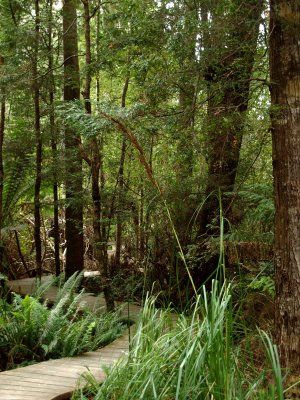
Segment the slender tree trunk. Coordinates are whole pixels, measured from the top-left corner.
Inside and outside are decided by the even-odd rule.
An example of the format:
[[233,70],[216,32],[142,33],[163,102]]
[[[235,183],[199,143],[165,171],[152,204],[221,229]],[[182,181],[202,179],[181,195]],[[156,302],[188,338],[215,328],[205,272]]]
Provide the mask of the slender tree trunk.
[[55,124],[54,103],[54,91],[55,85],[53,71],[53,54],[52,35],[53,13],[53,0],[50,0],[49,7],[49,18],[48,41],[48,66],[50,73],[50,84],[49,95],[50,109],[49,118],[50,128],[51,144],[52,152],[53,174],[53,231],[54,245],[55,267],[55,273],[57,277],[60,273],[60,246],[59,223],[58,189],[57,159],[57,136]]
[[[117,219],[116,230],[116,242],[115,265],[115,269],[118,269],[120,265],[120,261],[122,242],[122,229],[123,227],[121,213],[124,203],[123,199],[124,197],[124,171],[125,159],[126,155],[127,141],[125,137],[123,137],[121,151],[119,167],[118,180],[119,178],[118,205]],[[124,108],[126,107],[126,97],[129,85],[129,75],[125,80],[122,94],[121,107]]]
[[89,4],[89,0],[82,0],[84,8],[84,18],[85,40],[85,53],[86,51],[85,59],[86,65],[85,82],[85,86],[84,90],[83,95],[85,102],[85,107],[87,114],[91,114],[91,103],[90,99],[91,83],[91,73],[90,69],[92,60],[91,51],[91,46],[90,23],[90,17]]
[[[3,195],[4,177],[3,154],[3,144],[5,128],[5,116],[6,110],[5,95],[4,88],[1,87],[0,96],[1,96],[0,101],[0,272],[3,272],[3,260],[4,246],[1,231],[3,227]],[[0,55],[0,70],[4,64],[4,58]]]
[[270,0],[270,62],[271,84],[271,111],[273,150],[273,167],[276,211],[275,216],[275,257],[276,279],[275,321],[275,332],[282,366],[294,369],[299,373],[300,363],[300,226],[300,83],[300,4],[298,0]]
[[[144,246],[145,250],[148,250],[148,246],[150,227],[150,222],[151,210],[151,206],[150,208],[149,205],[146,208],[144,221]],[[149,164],[150,170],[153,172],[152,168],[153,162],[154,139],[154,136],[152,136],[151,139],[150,147]]]
[[101,278],[106,304],[107,310],[109,311],[114,309],[114,302],[113,295],[111,290],[108,269],[107,247],[106,238],[103,234],[103,229],[101,229],[101,198],[99,184],[100,173],[99,162],[99,153],[98,142],[94,143],[94,144],[92,158],[92,187],[93,209],[93,223],[94,235],[95,257],[101,274]]
[[[93,216],[94,243],[95,255],[95,259],[101,274],[101,279],[107,310],[110,311],[114,309],[114,301],[110,283],[108,267],[107,248],[107,239],[102,235],[101,226],[101,194],[99,186],[101,159],[100,151],[97,138],[91,139],[92,156],[90,164],[91,169],[92,181]],[[87,114],[91,114],[92,112],[90,97],[91,83],[91,75],[90,68],[92,60],[91,51],[90,18],[89,0],[82,0],[84,8],[85,35],[86,61],[85,87],[84,92],[85,107]]]
[[120,261],[122,242],[122,232],[123,228],[122,219],[121,213],[123,208],[124,202],[124,170],[125,160],[126,154],[127,142],[125,137],[123,137],[121,151],[119,169],[119,181],[118,204],[117,216],[116,233],[116,242],[115,265],[116,271],[120,265]]
[[42,159],[42,143],[40,121],[40,95],[38,73],[38,65],[39,39],[40,24],[39,7],[39,0],[35,0],[35,44],[33,66],[33,86],[35,121],[36,154],[36,177],[35,184],[34,207],[34,217],[35,221],[34,226],[34,235],[36,255],[36,269],[37,275],[41,280],[42,270],[42,254],[41,231],[41,216],[40,195],[41,181]]
[[22,252],[22,251],[21,247],[17,230],[14,230],[15,238],[18,251],[19,256],[21,261],[24,268],[24,269],[30,278],[33,275],[30,273],[35,271],[30,271],[27,265],[26,261]]
[[[99,213],[97,210],[98,220],[97,218],[98,227],[100,235],[99,248],[100,255],[98,255],[100,262],[101,271],[103,282],[103,286],[104,294],[106,301],[107,310],[110,311],[114,309],[114,301],[110,283],[110,275],[109,270],[107,248],[107,244],[109,236],[109,225],[107,222],[101,223],[101,221],[106,220],[110,220],[111,216],[105,211],[104,207],[100,207]],[[101,193],[104,193],[105,181],[105,176],[103,166],[103,136],[100,139],[100,144],[94,147],[94,153],[92,156],[92,166],[100,165],[96,167],[100,175],[100,189],[99,184],[93,188],[100,191],[95,193],[96,204],[97,203],[98,195],[100,200],[99,202],[100,206],[103,203],[101,199]],[[96,182],[99,183],[99,175]],[[94,199],[94,193],[93,196]]]
[[[76,271],[80,271],[84,268],[83,251],[83,229],[82,178],[82,159],[79,150],[80,138],[70,127],[66,126],[65,131],[66,175],[65,181],[66,189],[66,208],[65,212],[66,220],[65,237],[66,235],[66,262],[65,269],[66,277],[68,277]],[[80,99],[80,85],[78,55],[77,30],[77,20],[75,4],[73,0],[63,0],[63,29],[64,33],[63,37],[64,59],[64,101],[66,102]]]
[[141,181],[140,198],[140,208],[139,215],[140,213],[139,224],[139,231],[140,231],[139,235],[140,239],[139,248],[139,254],[138,256],[140,260],[144,260],[145,250],[145,213],[144,209],[145,197],[144,189],[143,180]]

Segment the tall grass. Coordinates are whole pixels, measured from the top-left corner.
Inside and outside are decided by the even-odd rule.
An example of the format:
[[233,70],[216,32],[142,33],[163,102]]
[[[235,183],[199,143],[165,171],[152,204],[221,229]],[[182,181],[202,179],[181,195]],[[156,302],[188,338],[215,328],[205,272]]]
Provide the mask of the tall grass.
[[[184,264],[195,294],[195,303],[191,308],[189,314],[179,314],[174,322],[175,315],[168,309],[163,311],[155,309],[155,298],[147,298],[135,335],[131,343],[129,354],[118,362],[113,368],[107,370],[107,379],[100,385],[90,374],[86,375],[88,385],[86,390],[81,389],[73,395],[72,400],[197,400],[283,400],[283,380],[276,348],[266,333],[258,332],[256,340],[260,340],[263,361],[254,357],[251,351],[251,338],[246,326],[238,326],[238,312],[233,311],[232,296],[232,285],[226,281],[223,241],[223,225],[222,206],[220,201],[220,257],[214,276],[220,277],[222,284],[217,280],[213,280],[210,291],[203,285],[200,292],[197,291],[187,264],[167,204],[163,201]],[[244,333],[244,339],[240,340],[240,332]]]
[[159,311],[155,309],[155,299],[147,299],[142,316],[131,345],[131,349],[127,358],[123,358],[115,367],[108,371],[107,379],[100,385],[88,377],[90,385],[87,395],[82,390],[74,395],[72,399],[119,400],[174,400],[204,399],[211,400],[235,400],[258,399],[262,400],[283,399],[282,378],[276,350],[266,334],[260,334],[265,345],[269,362],[267,367],[255,366],[255,360],[250,360],[251,354],[244,349],[248,346],[239,346],[235,340],[236,324],[231,302],[231,285],[225,283],[221,286],[218,281],[213,281],[210,294],[203,286],[202,292],[198,297],[189,316],[180,314],[175,322],[171,310]]

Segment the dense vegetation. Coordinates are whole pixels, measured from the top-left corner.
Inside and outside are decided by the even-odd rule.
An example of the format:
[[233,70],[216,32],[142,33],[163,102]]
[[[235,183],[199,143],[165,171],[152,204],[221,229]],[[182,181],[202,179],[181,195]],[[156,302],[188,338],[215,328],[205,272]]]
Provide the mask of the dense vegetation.
[[124,358],[112,369],[107,371],[108,377],[102,385],[98,384],[89,373],[85,375],[89,389],[77,391],[72,398],[83,400],[91,398],[98,400],[121,399],[177,399],[258,399],[263,400],[284,399],[283,381],[277,351],[266,334],[261,331],[249,334],[246,327],[232,310],[232,288],[225,283],[222,287],[214,280],[210,294],[203,289],[189,315],[180,314],[176,320],[170,309],[162,311],[157,311],[153,300],[146,300],[141,321],[134,337],[128,358]]
[[[48,281],[37,289],[36,294],[32,296],[26,295],[23,299],[19,294],[14,294],[9,304],[4,297],[0,303],[0,371],[46,360],[76,355],[88,351],[92,351],[104,346],[120,335],[124,329],[124,325],[117,313],[103,314],[91,311],[81,302],[83,293],[77,291],[82,277],[74,275],[62,284],[63,276],[58,281],[52,280]],[[41,302],[41,295],[53,284],[59,285],[56,298],[52,305],[46,302]]]
[[[114,310],[116,298],[143,302],[148,291],[155,296],[155,305],[170,307],[183,314],[177,325],[159,338],[150,336],[153,352],[141,352],[141,359],[129,357],[106,381],[117,383],[105,396],[113,398],[122,384],[123,368],[131,372],[127,398],[134,392],[137,372],[143,398],[195,398],[194,389],[214,398],[252,398],[251,388],[255,386],[254,398],[283,397],[276,349],[261,332],[275,374],[275,386],[265,389],[269,381],[261,378],[259,369],[265,370],[263,361],[253,361],[253,371],[249,371],[244,347],[251,335],[247,325],[242,336],[237,333],[239,320],[258,323],[261,328],[268,328],[278,346],[278,353],[282,366],[298,371],[300,366],[299,259],[300,255],[299,64],[300,13],[298,0],[174,0],[121,0],[117,2],[96,0],[0,0],[0,274],[0,280],[64,272],[67,278],[84,269],[100,271],[98,287],[103,291],[108,311]],[[15,324],[14,318],[31,318],[31,310],[40,309],[44,317],[32,346],[37,359],[51,351],[40,333],[56,308],[58,313],[64,302],[58,302],[51,311],[30,296],[23,299],[16,295],[10,304],[1,300],[5,316],[0,325]],[[154,366],[151,374],[139,367],[139,362],[151,366],[161,345],[168,346],[174,365]],[[218,332],[220,343],[207,335],[211,328],[209,316],[213,308],[220,318]],[[93,317],[84,311],[84,317],[73,323],[94,328]],[[159,370],[171,367],[169,380],[160,380]],[[224,358],[210,358],[215,345],[216,353],[225,351]],[[194,372],[203,361],[212,368]],[[182,348],[182,341],[191,336],[190,347]],[[105,384],[95,396],[100,399],[106,389]],[[15,351],[3,341],[6,354]],[[198,325],[189,317],[200,313]],[[145,344],[139,341],[136,350]],[[32,329],[30,324],[20,330]],[[191,369],[180,366],[188,363]]]
[[[238,7],[238,3],[222,1],[210,6],[207,2],[142,2],[132,0],[121,2],[118,6],[94,1],[64,2],[64,8],[52,1],[36,1],[34,10],[30,3],[3,1],[1,53],[4,59],[1,69],[3,100],[5,107],[3,154],[4,182],[2,215],[3,272],[12,277],[40,273],[40,269],[59,272],[64,265],[68,276],[83,267],[82,254],[86,268],[101,269],[104,289],[116,274],[143,272],[150,287],[154,281],[158,291],[167,289],[171,300],[178,305],[178,292],[193,293],[187,287],[189,280],[182,258],[184,253],[196,287],[200,286],[216,267],[218,258],[219,212],[221,203],[225,219],[224,233],[232,248],[241,241],[251,243],[257,261],[270,261],[260,254],[259,243],[272,244],[274,212],[272,182],[267,55],[266,51],[267,19],[262,1],[251,1],[251,8]],[[73,17],[77,5],[77,30],[67,35],[63,35],[69,11],[73,6]],[[73,43],[75,53],[78,44],[78,58],[71,55],[74,65],[62,64],[62,51],[70,48],[64,39]],[[65,99],[69,78],[73,87],[81,87],[82,99],[78,90],[71,99]],[[117,243],[114,260],[107,260],[106,251],[110,241]],[[37,70],[31,70],[37,58]]]

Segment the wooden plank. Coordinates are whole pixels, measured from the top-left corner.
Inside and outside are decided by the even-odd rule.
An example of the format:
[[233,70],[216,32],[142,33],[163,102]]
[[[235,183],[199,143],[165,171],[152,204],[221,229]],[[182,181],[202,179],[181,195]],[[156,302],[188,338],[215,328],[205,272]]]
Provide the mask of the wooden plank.
[[[59,389],[58,391],[56,387],[54,387],[53,386],[51,390],[46,390],[43,388],[37,388],[33,387],[29,388],[22,388],[16,389],[14,386],[13,391],[13,395],[21,395],[26,396],[30,395],[35,396],[39,395],[42,400],[45,397],[51,397],[60,394],[60,390]],[[3,387],[0,388],[0,395],[1,400],[5,397],[9,398],[11,391],[12,393],[12,386],[11,386],[7,388]],[[68,388],[65,388],[64,392],[69,391],[67,390],[72,390],[72,387]]]
[[[17,376],[14,375],[10,376],[6,376],[5,381],[5,383],[10,382],[15,386],[20,382],[21,385],[29,384],[32,386],[41,384],[52,387],[53,386],[60,387],[64,388],[73,387],[73,383],[74,381],[73,377],[64,377],[64,382],[58,381],[56,376],[51,375],[47,375],[41,374],[39,378],[34,378],[30,372],[28,375],[25,374]],[[2,388],[2,384],[1,382],[1,386]]]
[[[35,384],[33,385],[26,385],[25,383],[23,387],[23,381],[22,383],[22,389],[14,389],[14,393],[16,394],[20,394],[24,393],[24,391],[28,393],[35,393],[44,394],[42,393],[49,394],[53,394],[54,388],[53,390],[53,385],[47,387]],[[0,395],[3,391],[3,393],[7,392],[7,393],[11,392],[11,389],[14,384],[12,381],[11,384],[1,384]],[[65,387],[65,390],[72,389],[72,386],[68,387]],[[55,387],[56,391],[57,387]]]
[[81,364],[87,360],[83,357],[77,362],[76,357],[73,359],[52,360],[62,362],[51,366],[52,362],[44,362],[42,367],[38,364],[0,373],[0,400],[15,400],[20,396],[25,399],[53,399],[63,394],[72,392],[75,388],[84,384],[84,380],[80,381],[80,377],[83,372],[91,372],[99,382],[104,380],[106,376],[104,372],[99,366],[87,365],[88,369]]
[[[53,393],[52,395],[50,394],[46,394],[41,397],[41,395],[36,393],[30,393],[26,394],[22,393],[9,393],[1,392],[1,389],[0,391],[0,396],[1,400],[46,400],[50,400],[58,398],[58,394]],[[62,398],[67,399],[67,396]],[[71,393],[73,392],[68,392]]]

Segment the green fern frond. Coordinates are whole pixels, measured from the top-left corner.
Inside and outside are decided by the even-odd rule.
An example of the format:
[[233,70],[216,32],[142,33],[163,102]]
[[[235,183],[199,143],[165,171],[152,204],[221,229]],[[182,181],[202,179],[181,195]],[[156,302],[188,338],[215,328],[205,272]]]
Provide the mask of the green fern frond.
[[83,272],[77,273],[79,272],[75,272],[69,279],[62,284],[62,282],[61,278],[59,282],[63,286],[59,286],[55,302],[59,302],[61,298],[65,297],[67,293],[68,295],[73,294],[77,291],[79,287],[83,277]]
[[59,302],[51,309],[49,316],[46,322],[44,327],[44,331],[41,336],[40,341],[43,342],[48,342],[50,343],[57,334],[59,332],[60,328],[63,323],[65,319],[65,307],[69,300],[68,294],[64,296],[66,297],[61,298]]
[[37,286],[32,296],[37,298],[40,299],[41,299],[47,290],[54,285],[57,279],[55,276],[49,276],[49,280],[48,278],[46,281],[39,283],[39,281],[37,281]]
[[24,156],[10,162],[10,164],[6,165],[4,186],[3,193],[3,215],[4,219],[2,223],[2,227],[8,224],[9,220],[12,220],[13,211],[17,204],[20,199],[33,187],[34,181],[26,179],[31,168],[31,159],[28,155],[24,155]]

